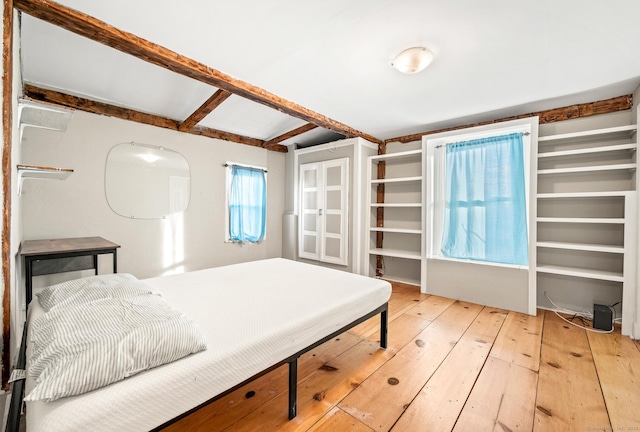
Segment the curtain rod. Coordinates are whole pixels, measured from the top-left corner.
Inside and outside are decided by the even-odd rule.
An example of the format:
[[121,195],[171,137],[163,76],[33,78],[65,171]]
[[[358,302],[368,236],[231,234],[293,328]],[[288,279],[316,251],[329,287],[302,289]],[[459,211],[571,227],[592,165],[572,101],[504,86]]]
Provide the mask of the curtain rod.
[[[457,142],[453,142],[446,144],[442,144],[435,146],[436,149],[444,147],[449,144],[454,144]],[[525,136],[529,136],[530,134],[530,132],[523,132],[524,137]]]
[[239,164],[228,164],[226,163],[222,165],[223,167],[238,166],[245,168],[262,171],[266,173],[268,172],[268,170],[263,168],[257,167],[248,166]]

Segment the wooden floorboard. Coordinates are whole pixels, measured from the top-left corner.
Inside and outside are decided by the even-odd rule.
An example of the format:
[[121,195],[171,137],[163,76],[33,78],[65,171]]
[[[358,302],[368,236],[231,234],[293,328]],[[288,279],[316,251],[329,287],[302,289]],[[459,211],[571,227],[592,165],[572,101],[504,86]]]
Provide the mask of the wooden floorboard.
[[464,405],[484,364],[499,331],[506,317],[505,311],[485,307],[453,348],[445,360],[435,372],[396,423],[392,430],[398,432],[424,429],[427,424],[433,431],[449,430],[453,428]]
[[538,375],[535,371],[494,357],[489,356],[465,404],[455,425],[454,432],[476,431],[532,431],[533,423]]
[[168,431],[361,431],[537,431],[640,430],[640,343],[620,335],[618,328],[613,334],[595,334],[567,324],[551,312],[539,311],[536,317],[419,293],[418,287],[395,283],[390,303],[389,346],[387,350],[379,349],[379,317],[369,320],[304,355],[299,361],[298,414],[294,420],[287,420],[287,368],[282,367],[252,382],[170,427]]
[[563,321],[552,312],[546,310],[542,343],[541,357],[534,422],[534,431],[599,430],[611,430],[611,426],[585,331]]
[[455,302],[451,307],[430,324],[415,339],[381,367],[364,383],[345,398],[339,406],[375,430],[386,431],[390,429],[415,398],[418,393],[444,360],[480,312],[483,307],[462,302]]
[[608,334],[588,333],[588,337],[597,372],[613,430],[629,430],[628,425],[640,425],[640,407],[637,400],[637,396],[640,392],[640,353],[631,339],[622,336],[618,333]]
[[544,312],[539,310],[536,316],[530,316],[525,314],[514,312],[509,313],[492,349],[490,355],[496,358],[525,367],[537,372],[539,370],[542,329],[544,318]]

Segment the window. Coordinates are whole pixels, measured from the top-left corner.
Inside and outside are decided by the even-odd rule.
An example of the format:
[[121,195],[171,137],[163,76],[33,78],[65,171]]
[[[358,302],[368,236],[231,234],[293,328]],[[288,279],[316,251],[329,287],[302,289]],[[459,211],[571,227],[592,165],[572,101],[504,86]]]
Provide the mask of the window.
[[227,163],[227,199],[228,207],[226,235],[229,242],[243,243],[248,242],[255,243],[264,239],[266,227],[266,170],[262,168],[246,166],[232,163]]
[[528,237],[529,137],[526,128],[518,130],[495,130],[481,134],[450,137],[428,142],[429,166],[431,182],[430,191],[428,224],[433,234],[428,251],[429,257],[522,266],[528,266]]
[[453,258],[485,261],[509,264],[527,265],[528,259],[528,252],[522,133],[515,133],[504,135],[446,145],[446,198],[442,244],[441,249],[444,256]]

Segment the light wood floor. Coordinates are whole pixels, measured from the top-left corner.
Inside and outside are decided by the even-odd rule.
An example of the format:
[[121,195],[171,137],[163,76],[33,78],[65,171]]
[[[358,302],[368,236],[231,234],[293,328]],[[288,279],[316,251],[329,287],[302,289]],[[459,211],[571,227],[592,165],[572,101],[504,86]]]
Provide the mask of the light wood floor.
[[298,416],[292,421],[287,420],[287,367],[283,366],[171,426],[169,431],[402,431],[640,431],[640,344],[616,332],[611,334],[591,333],[565,323],[550,312],[541,310],[535,317],[419,293],[417,287],[395,284],[390,306],[389,349],[378,350],[379,318],[374,318],[303,356],[299,363]]

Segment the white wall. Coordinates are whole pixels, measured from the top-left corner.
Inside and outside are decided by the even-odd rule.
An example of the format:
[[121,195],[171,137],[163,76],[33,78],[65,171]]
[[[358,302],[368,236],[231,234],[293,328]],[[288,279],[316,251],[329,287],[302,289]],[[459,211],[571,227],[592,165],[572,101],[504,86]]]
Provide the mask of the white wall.
[[[77,111],[65,133],[32,128],[26,128],[23,138],[21,163],[74,169],[74,173],[66,180],[25,180],[21,197],[15,197],[16,204],[22,206],[22,240],[92,236],[101,236],[122,246],[118,253],[118,270],[143,278],[235,263],[281,256],[282,218],[284,202],[285,154],[240,144],[191,135],[108,117],[95,115]],[[131,141],[162,146],[180,152],[188,161],[191,171],[191,197],[189,206],[181,219],[151,220],[133,220],[114,214],[106,201],[104,183],[106,155],[117,144]],[[266,239],[259,244],[238,245],[224,242],[225,216],[225,170],[222,164],[231,161],[268,168],[268,199]],[[56,276],[44,276],[33,282],[35,286],[56,282]],[[109,272],[110,257],[102,256],[105,263],[103,272]]]

